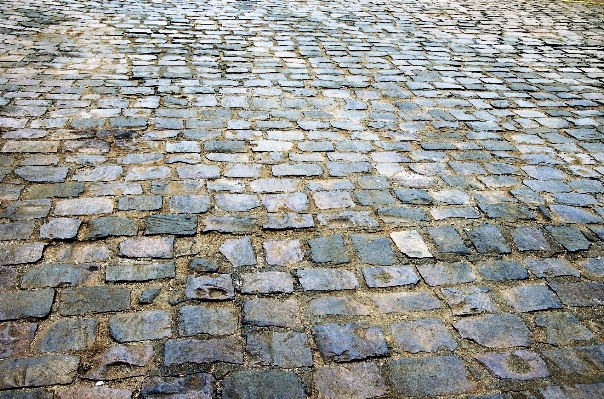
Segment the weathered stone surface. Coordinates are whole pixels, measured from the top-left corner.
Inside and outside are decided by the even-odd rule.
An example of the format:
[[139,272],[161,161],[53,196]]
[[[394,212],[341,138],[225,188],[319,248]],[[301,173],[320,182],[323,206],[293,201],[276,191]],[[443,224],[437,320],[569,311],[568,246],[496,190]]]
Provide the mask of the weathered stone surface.
[[85,372],[81,377],[85,379],[101,381],[106,380],[114,380],[131,377],[145,375],[152,369],[153,351],[153,347],[149,344],[132,344],[126,345],[111,346],[102,352],[95,356],[90,361],[90,369]]
[[125,389],[119,389],[104,387],[105,386],[86,387],[74,386],[58,393],[58,399],[63,399],[130,399],[132,395],[132,391]]
[[371,295],[371,298],[380,312],[385,313],[400,313],[413,312],[437,309],[442,307],[440,301],[435,297],[426,292],[420,291],[416,292],[396,292]]
[[288,327],[292,328],[299,327],[301,324],[298,302],[294,299],[284,299],[286,300],[267,298],[256,298],[245,302],[243,306],[243,323],[259,326],[267,326]]
[[296,332],[267,332],[263,333],[253,333],[247,335],[247,342],[246,351],[251,358],[251,364],[272,365],[284,368],[309,367],[313,365],[312,353],[308,339],[307,334]]
[[502,290],[501,294],[505,301],[518,312],[529,312],[539,310],[561,308],[562,305],[553,292],[549,290],[547,286],[543,285],[527,285],[510,288],[506,290]]
[[24,355],[28,349],[31,342],[38,327],[36,323],[0,323],[0,358],[16,357],[20,357]]
[[93,318],[83,318],[81,319],[63,319],[55,322],[45,329],[38,332],[36,349],[40,352],[57,352],[80,351],[91,347],[95,343],[98,321]]
[[321,291],[344,290],[348,290],[357,288],[359,284],[355,276],[351,271],[345,270],[323,269],[298,269],[297,272],[300,283],[305,291]]
[[0,240],[6,241],[13,240],[26,240],[30,238],[32,234],[35,225],[35,221],[31,220],[27,221],[23,221],[4,223],[0,223]]
[[195,363],[204,363],[221,362],[237,364],[243,364],[243,343],[239,338],[231,336],[226,338],[203,340],[192,339],[172,340],[168,340],[165,344],[165,357],[164,364],[168,366],[176,364]]
[[47,316],[50,312],[53,302],[55,294],[55,290],[50,288],[40,289],[41,290],[28,291],[4,292],[0,293],[0,320],[12,320],[30,317],[37,318],[42,318]]
[[478,287],[472,286],[470,287],[450,287],[441,289],[441,293],[451,309],[452,313],[456,315],[461,315],[476,314],[496,311],[498,308],[490,297],[490,289],[486,287]]
[[397,360],[392,360],[387,362],[387,375],[394,387],[397,393],[403,394],[407,396],[428,396],[461,394],[471,392],[475,389],[476,385],[471,379],[464,365],[457,357],[451,356],[441,356],[437,357],[413,358],[405,358]]
[[298,376],[293,372],[273,370],[260,370],[256,371],[242,371],[233,373],[224,378],[222,399],[303,399],[307,398],[304,388]]
[[284,240],[282,241],[265,241],[263,244],[266,254],[266,260],[268,264],[282,266],[293,265],[301,261],[304,255],[302,250],[300,240]]
[[104,214],[111,213],[114,208],[114,201],[108,198],[78,198],[76,199],[67,199],[58,201],[54,209],[54,215],[59,216],[68,216],[89,215]]
[[14,170],[13,172],[25,180],[31,182],[48,182],[57,183],[64,182],[64,181],[70,168],[64,167],[40,166],[24,166]]
[[464,243],[455,229],[450,226],[443,226],[441,227],[432,227],[428,228],[428,232],[441,252],[464,254],[468,254],[471,252]]
[[581,324],[577,318],[570,313],[562,312],[558,312],[554,313],[539,314],[535,319],[536,326],[537,325],[544,328],[547,338],[547,343],[554,345],[566,345],[574,343],[576,341],[590,340],[595,338],[594,334]]
[[257,273],[247,273],[241,274],[241,292],[245,294],[251,294],[284,293],[292,293],[294,290],[294,280],[290,274],[283,272],[261,272]]
[[329,236],[318,237],[308,241],[311,249],[312,257],[313,261],[320,263],[346,263],[350,261],[345,249],[343,239],[341,235],[333,235]]
[[421,275],[428,285],[433,286],[458,284],[472,282],[477,278],[467,263],[463,262],[457,263],[438,263],[434,265],[419,265],[418,270]]
[[314,387],[318,392],[319,398],[344,399],[367,399],[381,396],[387,393],[388,389],[384,380],[380,374],[379,368],[375,363],[367,362],[362,362],[330,367],[322,367],[318,368],[314,376]]
[[120,263],[108,265],[106,269],[106,281],[144,281],[169,278],[175,278],[175,267],[174,262],[155,262],[128,260],[123,260],[119,262]]
[[235,267],[248,266],[252,266],[256,264],[256,260],[254,250],[252,246],[250,237],[246,237],[239,239],[235,239],[225,240],[223,244],[220,246],[219,250]]
[[185,235],[196,235],[198,223],[198,216],[176,215],[151,215],[147,217],[146,222],[145,234],[148,235],[162,234]]
[[171,335],[171,318],[168,313],[161,311],[147,311],[143,312],[116,314],[109,319],[109,330],[113,339],[120,343],[147,340],[160,339]]
[[119,246],[119,254],[123,256],[134,258],[172,258],[173,256],[174,236],[167,236],[163,237],[139,237],[123,240]]
[[403,265],[401,266],[390,266],[366,268],[363,269],[363,274],[366,284],[370,287],[390,287],[416,284],[419,280],[419,278],[412,267],[408,265]]
[[21,288],[33,288],[54,287],[75,286],[93,283],[97,276],[94,272],[98,270],[98,266],[80,265],[54,264],[41,264],[28,270],[24,275],[21,284]]
[[185,291],[187,298],[194,299],[214,301],[215,300],[225,300],[233,298],[234,294],[234,288],[231,276],[230,274],[220,274],[216,277],[206,276],[197,277],[191,276],[187,276],[186,287],[186,291]]
[[409,257],[416,258],[425,258],[433,256],[422,238],[417,231],[413,230],[405,231],[394,232],[390,234],[392,239],[400,251]]
[[550,374],[545,363],[538,354],[525,350],[518,350],[511,353],[492,353],[475,355],[475,358],[487,367],[492,373],[501,378],[509,379],[526,380],[537,378],[544,378],[549,376]]
[[397,323],[390,326],[392,337],[397,346],[402,350],[413,353],[424,352],[435,352],[443,348],[453,351],[457,348],[457,344],[444,325],[441,321],[434,319],[428,319],[414,321]]
[[78,219],[72,218],[54,218],[51,219],[40,227],[40,238],[61,239],[71,239],[76,237],[82,221]]
[[88,227],[89,229],[86,238],[91,239],[95,239],[113,236],[133,236],[137,234],[138,228],[132,219],[121,217],[114,217],[111,216],[107,217],[103,217],[92,219],[88,222]]
[[80,360],[78,357],[68,356],[43,356],[20,359],[12,359],[0,360],[0,389],[8,389],[24,387],[32,387],[69,384],[74,381]]
[[390,265],[397,263],[390,245],[390,241],[386,237],[382,237],[364,234],[350,234],[349,236],[362,262],[373,265]]
[[46,244],[41,242],[33,242],[35,243],[19,244],[14,244],[0,243],[0,265],[13,265],[27,263],[33,263],[41,259]]
[[477,271],[484,279],[492,281],[503,281],[524,279],[528,278],[528,272],[518,261],[512,260],[495,260],[481,263],[477,266]]
[[63,290],[59,297],[59,314],[66,316],[76,315],[80,315],[88,313],[97,313],[121,311],[130,309],[130,289],[112,286],[96,286],[92,287],[81,287]]
[[604,283],[598,282],[580,282],[576,283],[549,283],[550,287],[555,291],[558,296],[566,306],[601,306],[604,302]]
[[367,316],[371,315],[371,308],[361,303],[351,296],[323,296],[325,297],[316,298],[309,302],[308,308],[310,313],[320,316],[334,315],[355,316]]
[[179,377],[165,377],[157,376],[146,378],[143,383],[141,389],[141,394],[144,399],[180,398],[213,399],[216,387],[216,383],[214,378],[211,374],[205,373],[197,373]]
[[493,348],[499,348],[519,346],[530,346],[531,342],[529,337],[530,332],[527,326],[518,316],[510,314],[494,314],[476,317],[465,318],[453,323],[454,327],[462,337],[472,340],[483,346]]
[[384,334],[380,328],[356,324],[326,324],[314,326],[312,330],[315,342],[324,358],[328,360],[343,362],[368,358],[388,355],[389,353]]
[[232,334],[238,329],[238,314],[235,307],[231,305],[204,305],[202,306],[183,306],[180,311],[180,317],[179,334],[183,336],[190,336],[202,333],[213,335],[223,335]]

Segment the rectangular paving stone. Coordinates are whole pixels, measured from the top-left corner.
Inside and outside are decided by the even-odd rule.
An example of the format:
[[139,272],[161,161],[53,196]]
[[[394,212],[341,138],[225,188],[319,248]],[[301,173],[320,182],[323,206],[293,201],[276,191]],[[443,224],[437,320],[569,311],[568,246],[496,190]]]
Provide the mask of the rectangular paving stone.
[[386,373],[397,393],[409,396],[426,396],[451,395],[469,393],[475,390],[476,386],[463,363],[460,359],[454,356],[439,356],[435,357],[415,358],[406,358],[388,361],[386,365]]
[[152,340],[164,338],[171,335],[171,318],[167,312],[159,310],[154,311],[147,311],[132,313],[122,313],[112,316],[109,320],[109,331],[113,339],[120,343],[147,340]]
[[363,273],[365,281],[368,286],[373,288],[378,287],[388,287],[408,285],[412,285],[417,283],[419,279],[412,266],[406,265],[399,266],[390,266],[378,267],[364,268]]
[[167,234],[178,235],[195,235],[197,231],[198,221],[198,216],[182,215],[163,215],[151,215],[147,217],[146,222],[145,235]]
[[119,246],[119,254],[123,256],[134,258],[173,258],[174,236],[163,236],[161,237],[139,237],[127,239],[121,242]]
[[495,312],[499,310],[490,295],[491,289],[487,287],[473,286],[462,287],[453,287],[441,288],[441,293],[454,315],[464,315],[477,314],[491,312]]
[[[475,355],[476,359],[487,367],[492,373],[501,378],[507,379],[526,380],[537,378],[544,378],[550,376],[550,374],[546,364],[538,354],[525,350],[518,350],[511,353],[491,353]],[[517,362],[526,366],[522,368],[512,366],[513,362]]]
[[483,279],[491,281],[504,281],[525,279],[528,278],[528,272],[518,261],[512,260],[496,260],[492,261],[488,261],[478,264],[477,268],[477,272],[481,275]]
[[267,215],[266,222],[262,225],[262,229],[271,230],[300,229],[305,228],[310,228],[315,226],[314,220],[311,214],[303,214],[293,213],[270,213]]
[[546,285],[536,285],[534,284],[515,287],[500,291],[501,295],[506,302],[518,312],[529,312],[539,310],[560,308],[563,306],[551,290]]
[[356,289],[359,284],[353,272],[346,270],[322,269],[297,269],[297,273],[300,283],[305,291],[332,291]]
[[483,253],[497,253],[499,254],[510,253],[511,251],[502,234],[496,226],[488,224],[483,225],[475,228],[468,232],[468,234],[478,252]]
[[457,232],[452,226],[442,226],[440,227],[428,227],[428,232],[434,241],[439,250],[439,251],[447,253],[466,254],[471,253],[470,249],[466,246]]
[[122,217],[109,216],[107,217],[102,217],[91,219],[88,223],[88,231],[86,234],[86,239],[95,239],[113,236],[135,236],[138,232],[138,227],[133,219]]
[[98,266],[82,265],[56,264],[41,264],[28,269],[23,276],[21,283],[21,288],[35,288],[52,287],[75,286],[93,282],[97,277],[94,272],[98,270]]
[[515,229],[513,233],[513,241],[520,251],[548,251],[552,249],[549,243],[543,235],[542,231],[536,227],[523,226]]
[[169,366],[190,363],[194,363],[198,364],[205,363],[222,362],[236,364],[243,364],[243,355],[244,351],[243,344],[239,338],[235,337],[225,337],[227,338],[200,340],[201,339],[184,339],[176,340],[172,339],[165,342],[165,354],[164,365]]
[[587,281],[581,281],[583,282],[569,283],[549,283],[550,287],[555,291],[558,296],[566,306],[601,306],[604,302],[604,283]]
[[397,262],[392,251],[390,242],[386,237],[382,237],[365,234],[350,234],[349,236],[362,262],[373,265],[391,265]]
[[37,340],[36,349],[40,352],[58,352],[77,351],[84,350],[91,347],[95,342],[98,323],[96,319],[92,318],[83,318],[79,319],[71,318],[66,319],[60,319],[54,322],[48,327],[37,333]]
[[300,332],[272,332],[264,332],[248,334],[246,338],[247,343],[246,348],[246,352],[251,356],[251,364],[269,366],[276,366],[284,368],[309,367],[313,366],[313,362],[312,353],[307,335]]
[[33,387],[69,384],[74,381],[80,361],[80,357],[66,356],[42,356],[20,359],[12,359],[0,360],[0,389],[11,389],[25,387]]
[[94,286],[90,287],[79,287],[71,289],[64,289],[59,296],[59,314],[65,316],[80,315],[88,313],[97,313],[121,311],[130,309],[130,289],[113,286]]
[[546,230],[550,233],[555,240],[567,250],[572,252],[589,249],[591,243],[589,242],[578,228],[570,226],[546,226]]
[[475,281],[476,277],[469,265],[465,262],[451,263],[441,263],[443,262],[432,265],[426,264],[417,266],[419,273],[429,286],[449,285],[465,283]]
[[301,325],[299,306],[295,299],[289,299],[258,298],[245,301],[243,307],[243,323],[258,326],[271,326],[295,328]]
[[204,218],[205,227],[204,227],[203,231],[215,231],[227,233],[250,233],[256,231],[258,228],[258,221],[256,216],[245,216],[241,217],[231,216],[208,216]]
[[437,298],[426,292],[420,291],[416,292],[397,292],[377,294],[371,295],[371,298],[380,312],[385,313],[402,313],[422,311],[437,309],[441,308],[441,303]]
[[169,278],[175,278],[175,267],[174,262],[153,262],[126,260],[123,260],[116,264],[111,264],[106,267],[105,277],[107,281],[145,281]]
[[227,335],[235,333],[238,328],[238,320],[239,318],[237,308],[229,304],[221,305],[217,305],[183,306],[180,311],[179,335],[184,336],[191,336],[199,334],[222,335]]
[[47,316],[50,312],[54,300],[55,290],[50,288],[28,291],[4,292],[0,293],[0,320],[10,320],[21,319],[30,317],[35,318],[42,318]]
[[0,324],[0,335],[3,339],[0,339],[0,358],[14,358],[24,356],[27,352],[39,325],[35,323],[19,322],[13,323],[4,323]]
[[313,335],[320,352],[324,359],[339,362],[345,362],[364,359],[371,357],[379,357],[389,355],[389,350],[383,332],[379,327],[358,324],[354,323],[348,324],[338,324],[332,323],[328,324],[317,325],[312,328]]
[[424,319],[422,320],[410,321],[397,323],[390,326],[391,335],[397,347],[404,351],[412,353],[427,352],[437,352],[439,349],[446,348],[452,351],[457,348],[457,344],[442,321],[435,319]]
[[335,234],[337,235],[323,236],[308,240],[308,244],[310,245],[312,257],[313,261],[319,263],[336,263],[336,264],[349,262],[349,257],[348,257],[342,236]]
[[78,198],[76,199],[67,199],[58,201],[55,206],[54,215],[59,216],[77,216],[90,215],[105,214],[113,212],[114,206],[114,201],[108,198]]
[[515,315],[509,314],[495,314],[475,317],[467,317],[453,323],[454,327],[463,338],[472,340],[480,345],[491,348],[500,348],[522,346],[527,347],[531,345],[530,332],[528,328],[521,318]]

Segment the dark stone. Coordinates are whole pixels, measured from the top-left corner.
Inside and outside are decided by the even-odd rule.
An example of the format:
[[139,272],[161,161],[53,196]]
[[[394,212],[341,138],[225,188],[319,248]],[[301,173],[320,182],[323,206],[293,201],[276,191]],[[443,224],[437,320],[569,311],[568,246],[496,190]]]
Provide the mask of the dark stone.
[[242,371],[233,373],[227,376],[223,382],[223,390],[222,399],[306,399],[307,397],[302,384],[298,376],[293,372],[273,370],[258,370],[256,371]]
[[365,326],[357,324],[325,324],[316,326],[312,329],[315,341],[322,355],[326,359],[341,362],[364,359],[371,357],[387,356],[389,352],[384,335],[380,328],[376,327]]
[[485,262],[478,265],[477,268],[478,273],[486,280],[495,281],[519,280],[528,278],[528,272],[518,261],[512,260],[493,260]]
[[350,234],[349,236],[362,262],[373,265],[391,265],[397,263],[390,245],[390,241],[388,238],[364,234]]
[[313,261],[320,263],[345,263],[349,262],[349,258],[346,252],[346,249],[341,235],[335,235],[318,237],[313,239],[307,240],[311,248],[312,257]]
[[37,349],[41,352],[58,352],[79,351],[91,347],[95,341],[98,321],[93,318],[83,318],[81,319],[61,319],[55,322],[43,331],[38,332],[37,337]]
[[152,215],[147,217],[145,235],[163,234],[186,235],[195,235],[197,231],[198,220],[198,216],[174,215]]
[[428,231],[438,248],[440,252],[448,253],[467,254],[471,253],[470,249],[464,244],[456,230],[450,226],[442,226],[440,227],[432,227],[428,228]]
[[42,318],[47,316],[50,312],[54,300],[55,290],[50,288],[40,290],[28,291],[6,292],[0,293],[0,320],[11,320],[31,317],[36,318]]
[[214,398],[215,387],[216,383],[214,378],[211,374],[203,373],[197,373],[179,377],[167,377],[159,376],[149,377],[144,380],[141,389],[141,394],[144,399],[167,399],[171,398],[175,399],[179,398],[212,399]]
[[135,236],[138,232],[138,228],[134,220],[123,217],[102,217],[93,219],[88,223],[89,229],[88,233],[86,236],[87,239],[94,239],[112,236]]
[[126,310],[130,309],[130,289],[112,286],[95,286],[93,287],[80,287],[72,289],[66,289],[61,292],[59,303],[59,314],[64,316],[79,315],[90,313],[112,312]]
[[519,346],[530,346],[530,332],[527,326],[518,316],[510,314],[495,314],[476,317],[465,318],[453,323],[455,328],[463,338],[470,339],[483,346],[491,348],[499,348]]
[[468,233],[472,241],[478,252],[483,253],[496,253],[500,254],[505,253],[510,253],[511,251],[500,231],[493,225],[486,224],[475,228]]
[[165,344],[165,357],[164,364],[167,366],[189,363],[206,363],[221,362],[237,364],[243,364],[243,344],[239,338],[232,336],[225,338],[204,340],[192,339],[168,340]]
[[219,267],[215,260],[207,258],[195,258],[189,263],[189,268],[195,271],[200,272],[218,272]]
[[19,359],[12,359],[0,360],[0,389],[8,389],[24,387],[37,387],[72,383],[75,379],[77,370],[80,360],[78,357],[66,356],[42,356]]

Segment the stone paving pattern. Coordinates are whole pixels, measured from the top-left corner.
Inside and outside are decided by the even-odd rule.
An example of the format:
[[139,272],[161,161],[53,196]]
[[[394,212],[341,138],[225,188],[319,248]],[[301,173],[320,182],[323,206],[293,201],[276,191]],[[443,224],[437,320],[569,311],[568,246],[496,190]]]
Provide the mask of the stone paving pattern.
[[471,398],[604,398],[604,14],[601,5],[543,0],[492,2],[481,0],[294,1],[4,0],[0,14],[0,399],[99,398],[248,399],[456,397]]

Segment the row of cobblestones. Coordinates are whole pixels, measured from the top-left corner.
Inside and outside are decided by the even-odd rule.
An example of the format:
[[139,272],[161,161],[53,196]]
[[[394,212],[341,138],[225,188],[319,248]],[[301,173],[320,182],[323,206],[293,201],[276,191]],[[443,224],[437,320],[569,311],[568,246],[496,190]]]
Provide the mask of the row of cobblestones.
[[353,399],[421,397],[576,399],[604,397],[604,88],[604,19],[600,4],[512,0],[498,5],[481,0],[441,1],[390,0],[381,2],[109,0],[6,1],[0,13],[0,399],[203,399]]

